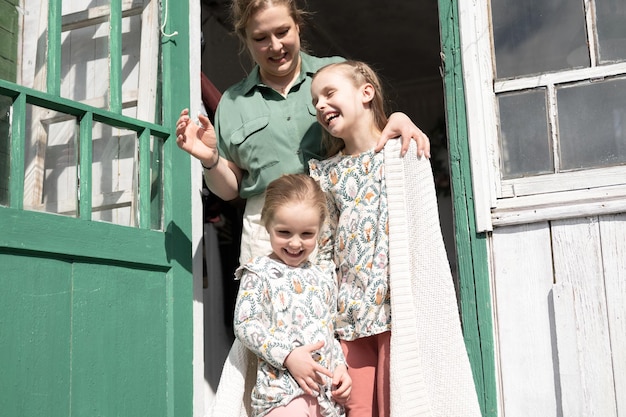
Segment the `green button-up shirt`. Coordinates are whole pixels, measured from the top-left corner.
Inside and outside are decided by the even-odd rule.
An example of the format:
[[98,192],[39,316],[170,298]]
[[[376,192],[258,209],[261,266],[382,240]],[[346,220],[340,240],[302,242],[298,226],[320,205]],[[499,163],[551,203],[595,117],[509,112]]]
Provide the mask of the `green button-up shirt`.
[[242,198],[246,198],[263,193],[270,182],[285,173],[299,173],[308,171],[308,160],[312,158],[323,159],[324,154],[321,144],[321,128],[316,119],[310,89],[312,76],[319,68],[330,63],[344,61],[342,57],[318,58],[301,52],[302,62],[300,74],[285,98],[264,84],[260,78],[258,66],[243,80],[227,89],[221,99],[216,111],[215,122],[219,151],[223,157],[233,162],[244,171],[239,193]]

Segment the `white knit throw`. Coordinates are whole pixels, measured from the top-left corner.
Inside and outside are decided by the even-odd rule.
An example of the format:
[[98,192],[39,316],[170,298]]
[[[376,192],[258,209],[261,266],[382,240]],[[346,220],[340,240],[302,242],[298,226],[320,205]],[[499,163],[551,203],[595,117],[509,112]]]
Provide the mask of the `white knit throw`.
[[390,277],[392,321],[390,368],[391,412],[392,417],[477,417],[481,415],[470,365],[462,334],[455,289],[441,232],[435,188],[430,162],[425,158],[418,159],[414,142],[404,158],[400,156],[401,148],[400,141],[389,141],[384,150],[386,187],[389,211]]
[[[418,159],[414,142],[405,157],[400,157],[401,143],[397,140],[390,140],[384,148],[385,178],[388,196],[390,245],[390,276],[392,323],[390,365],[391,417],[480,417],[481,415],[468,357],[462,335],[455,291],[440,227],[435,189],[430,163],[426,158]],[[250,413],[250,391],[254,383],[256,366],[256,357],[236,339],[225,363],[217,392],[208,417],[248,417]]]

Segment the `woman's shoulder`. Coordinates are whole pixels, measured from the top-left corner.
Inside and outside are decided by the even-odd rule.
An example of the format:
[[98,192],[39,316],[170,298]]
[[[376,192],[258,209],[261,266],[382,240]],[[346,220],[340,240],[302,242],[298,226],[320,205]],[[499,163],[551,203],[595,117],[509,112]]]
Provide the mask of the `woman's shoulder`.
[[308,72],[313,73],[326,65],[345,61],[345,58],[339,56],[321,57],[313,56],[303,52],[301,52],[302,62],[302,67],[304,71]]

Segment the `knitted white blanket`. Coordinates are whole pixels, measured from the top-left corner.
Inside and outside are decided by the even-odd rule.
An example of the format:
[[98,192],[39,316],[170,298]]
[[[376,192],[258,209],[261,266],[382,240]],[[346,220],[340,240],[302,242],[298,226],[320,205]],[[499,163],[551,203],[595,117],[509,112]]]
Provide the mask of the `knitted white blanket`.
[[[388,195],[390,246],[390,281],[392,309],[392,329],[390,363],[391,417],[480,417],[480,411],[470,366],[462,335],[454,287],[440,227],[435,189],[430,163],[427,159],[417,159],[415,143],[404,157],[400,156],[401,142],[393,139],[384,147],[385,175]],[[220,382],[209,417],[248,417],[250,413],[250,391],[255,379],[256,357],[236,340],[225,363]]]
[[462,334],[455,289],[441,232],[435,188],[430,162],[424,158],[418,160],[414,142],[404,158],[400,156],[400,141],[390,141],[385,147],[385,174],[389,212],[390,254],[390,277],[392,321],[390,370],[391,386],[391,417],[477,417],[481,415],[468,357]]

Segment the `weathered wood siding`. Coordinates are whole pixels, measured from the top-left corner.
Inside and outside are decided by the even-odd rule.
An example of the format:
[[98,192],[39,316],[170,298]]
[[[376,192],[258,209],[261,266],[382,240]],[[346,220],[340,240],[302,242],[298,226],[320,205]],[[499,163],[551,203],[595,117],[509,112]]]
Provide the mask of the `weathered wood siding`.
[[544,416],[583,416],[626,417],[626,273],[626,213],[496,228],[492,236],[492,260],[495,327],[499,368],[501,416],[511,417]]

